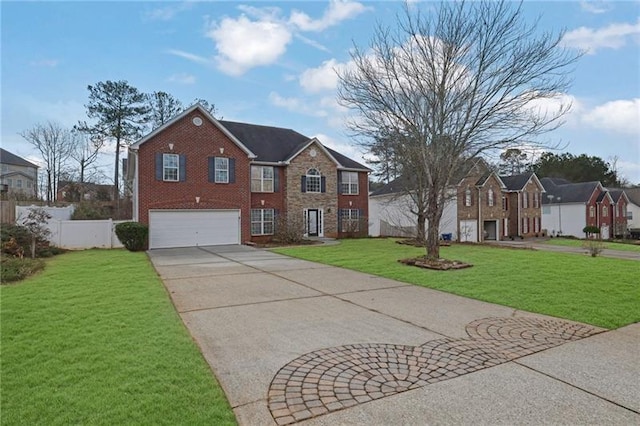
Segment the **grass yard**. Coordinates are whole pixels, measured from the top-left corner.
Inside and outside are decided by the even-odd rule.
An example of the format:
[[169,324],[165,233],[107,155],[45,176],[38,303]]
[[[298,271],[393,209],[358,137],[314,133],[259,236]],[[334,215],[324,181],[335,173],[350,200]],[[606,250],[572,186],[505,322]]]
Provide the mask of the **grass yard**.
[[[606,240],[603,244],[605,249],[634,252],[640,253],[640,244],[631,244],[611,242],[606,242]],[[544,243],[547,244],[556,246],[577,247],[581,248],[583,246],[584,240],[573,239],[557,238],[552,238]]]
[[582,255],[517,249],[497,248],[479,245],[455,245],[441,248],[441,257],[473,263],[473,268],[451,271],[434,271],[401,264],[396,260],[425,254],[424,249],[396,244],[392,239],[359,239],[355,240],[342,240],[341,244],[333,246],[317,246],[275,249],[276,252],[300,258],[343,267],[515,308],[573,320],[608,328],[616,328],[640,320],[640,287],[639,280],[640,262],[600,257],[594,258]]
[[177,315],[162,284],[144,253],[132,253],[122,250],[89,250],[69,253],[47,260],[47,267],[43,272],[20,283],[1,287],[1,343],[0,366],[2,374],[2,425],[46,424],[51,425],[82,424],[212,424],[229,425],[236,424],[234,415],[223,393],[198,349]]

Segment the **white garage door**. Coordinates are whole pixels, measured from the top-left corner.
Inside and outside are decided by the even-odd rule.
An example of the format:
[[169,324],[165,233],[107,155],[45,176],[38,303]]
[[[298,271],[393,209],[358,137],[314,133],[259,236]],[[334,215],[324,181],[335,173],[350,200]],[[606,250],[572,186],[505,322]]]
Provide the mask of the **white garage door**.
[[460,234],[459,234],[461,242],[478,242],[477,235],[477,222],[472,220],[467,220],[465,221],[460,221]]
[[240,244],[240,210],[150,210],[149,215],[149,249],[162,248],[234,244]]

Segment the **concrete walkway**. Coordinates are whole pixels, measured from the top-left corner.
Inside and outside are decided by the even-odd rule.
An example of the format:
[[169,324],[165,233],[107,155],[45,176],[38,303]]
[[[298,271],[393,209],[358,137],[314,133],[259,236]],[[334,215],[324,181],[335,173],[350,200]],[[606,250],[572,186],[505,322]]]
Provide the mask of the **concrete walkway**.
[[613,332],[443,293],[361,273],[290,258],[267,251],[238,246],[154,250],[148,253],[182,318],[220,382],[241,425],[305,424],[314,425],[355,424],[384,425],[465,424],[539,424],[543,423],[586,424],[640,424],[640,325],[635,324]]

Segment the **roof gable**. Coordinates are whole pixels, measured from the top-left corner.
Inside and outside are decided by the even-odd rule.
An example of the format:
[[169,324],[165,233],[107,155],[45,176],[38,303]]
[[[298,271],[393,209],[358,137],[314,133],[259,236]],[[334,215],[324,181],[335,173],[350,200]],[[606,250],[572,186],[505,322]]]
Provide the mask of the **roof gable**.
[[520,174],[517,175],[503,176],[500,177],[504,183],[506,187],[507,191],[520,191],[524,190],[529,183],[533,181],[541,190],[542,192],[546,192],[545,187],[538,178],[536,174],[532,172]]
[[4,149],[0,148],[0,163],[26,167],[38,168],[38,166]]
[[540,180],[548,196],[543,198],[543,204],[558,203],[558,196],[560,199],[560,203],[587,203],[593,195],[596,189],[602,185],[598,181],[564,184],[558,185],[554,184],[554,181],[548,178],[544,178]]
[[130,145],[130,149],[136,150],[143,144],[172,125],[181,120],[196,110],[201,113],[204,117],[212,123],[230,139],[234,143],[251,158],[255,158],[257,156],[231,133],[200,104],[196,102],[196,104],[187,109],[151,132],[134,143]]

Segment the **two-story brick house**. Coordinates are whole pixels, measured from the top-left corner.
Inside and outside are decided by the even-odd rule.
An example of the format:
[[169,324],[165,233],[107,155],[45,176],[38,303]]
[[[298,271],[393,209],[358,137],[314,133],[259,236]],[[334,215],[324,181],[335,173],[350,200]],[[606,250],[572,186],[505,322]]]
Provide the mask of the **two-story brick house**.
[[481,163],[469,172],[457,186],[458,239],[462,242],[481,242],[487,240],[500,240],[510,237],[529,237],[540,235],[542,229],[541,224],[541,201],[544,188],[534,173],[528,173],[510,176],[499,176],[496,172],[488,171]]
[[298,217],[304,224],[305,236],[343,237],[354,232],[366,232],[366,225],[361,225],[368,215],[368,168],[325,146],[319,141],[289,129],[217,120],[199,105],[195,105],[130,146],[128,174],[132,181],[134,219],[150,226],[150,248],[229,244],[236,244],[247,241],[262,242],[273,238],[278,217]]
[[580,238],[585,236],[583,229],[587,226],[594,226],[600,229],[600,237],[607,240],[615,235],[624,235],[627,228],[627,207],[630,200],[623,190],[607,190],[599,181],[572,183],[563,179],[553,178],[543,178],[542,182],[547,191],[547,195],[544,200],[543,219],[544,225],[552,235],[568,235]]

